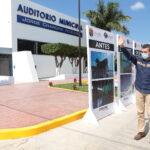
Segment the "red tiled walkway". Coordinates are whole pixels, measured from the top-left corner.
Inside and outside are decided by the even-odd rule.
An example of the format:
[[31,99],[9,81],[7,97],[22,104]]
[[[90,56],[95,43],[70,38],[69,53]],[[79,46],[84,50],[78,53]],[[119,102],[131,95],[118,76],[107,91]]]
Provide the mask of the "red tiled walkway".
[[0,86],[0,129],[9,128],[16,128],[34,125],[43,122],[64,116],[77,111],[84,109],[88,107],[88,94],[86,93],[73,92],[69,91],[61,90],[52,88],[48,88],[48,82],[46,81],[41,81],[43,82],[35,83],[21,84],[5,86]]

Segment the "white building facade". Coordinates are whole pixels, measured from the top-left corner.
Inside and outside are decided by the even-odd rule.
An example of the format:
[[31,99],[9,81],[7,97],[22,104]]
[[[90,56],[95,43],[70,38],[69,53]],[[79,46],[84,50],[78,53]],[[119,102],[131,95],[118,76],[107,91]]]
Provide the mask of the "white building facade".
[[[65,43],[77,46],[78,44],[78,20],[72,17],[63,14],[42,6],[31,1],[27,0],[0,0],[0,19],[1,17],[0,26],[1,26],[0,31],[1,34],[0,39],[0,75],[14,76],[13,75],[15,71],[15,67],[13,63],[12,54],[13,52],[28,51],[32,52],[35,65],[38,76],[38,78],[52,77],[56,75],[56,67],[54,57],[52,56],[42,54],[41,49],[41,44],[52,43]],[[73,74],[73,69],[68,59],[66,59],[60,71],[60,74]],[[81,46],[86,46],[86,39],[85,26],[87,23],[81,20]],[[20,62],[21,64],[21,59]]]

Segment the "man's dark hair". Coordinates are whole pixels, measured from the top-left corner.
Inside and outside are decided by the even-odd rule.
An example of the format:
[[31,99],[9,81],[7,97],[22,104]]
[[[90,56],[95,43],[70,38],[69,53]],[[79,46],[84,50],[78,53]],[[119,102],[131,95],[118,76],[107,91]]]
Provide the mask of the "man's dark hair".
[[143,46],[142,44],[142,48],[149,48],[149,52],[150,50],[150,44],[144,44]]

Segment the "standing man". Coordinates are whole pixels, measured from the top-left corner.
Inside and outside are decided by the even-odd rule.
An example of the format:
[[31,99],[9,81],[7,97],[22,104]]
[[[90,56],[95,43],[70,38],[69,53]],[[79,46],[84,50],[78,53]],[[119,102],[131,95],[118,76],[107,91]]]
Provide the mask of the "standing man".
[[138,57],[137,57],[132,54],[125,48],[124,47],[124,38],[123,36],[119,36],[118,42],[121,49],[124,54],[136,67],[136,79],[135,83],[136,93],[136,104],[137,108],[138,126],[138,131],[139,131],[135,137],[134,138],[135,140],[139,140],[144,137],[145,137],[145,114],[144,116],[145,108],[145,104],[146,106],[147,112],[149,120],[149,125],[150,123],[150,45],[148,44],[143,45],[142,48],[142,58]]

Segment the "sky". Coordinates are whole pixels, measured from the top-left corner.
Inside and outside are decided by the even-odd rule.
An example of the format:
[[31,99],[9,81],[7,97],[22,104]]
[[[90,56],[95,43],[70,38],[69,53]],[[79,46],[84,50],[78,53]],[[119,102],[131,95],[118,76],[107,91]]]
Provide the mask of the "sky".
[[[122,10],[125,15],[129,15],[132,19],[130,22],[124,23],[127,27],[130,32],[130,34],[126,37],[128,37],[136,41],[137,42],[146,43],[150,43],[150,0],[109,0],[105,0],[105,3],[110,2],[108,1],[119,2],[119,9]],[[78,0],[30,0],[32,1],[57,11],[65,14],[69,16],[71,16],[75,18],[78,18]],[[98,1],[99,0],[80,0],[81,6],[81,19],[88,20],[83,14],[83,12],[90,10],[96,10],[96,5]]]

